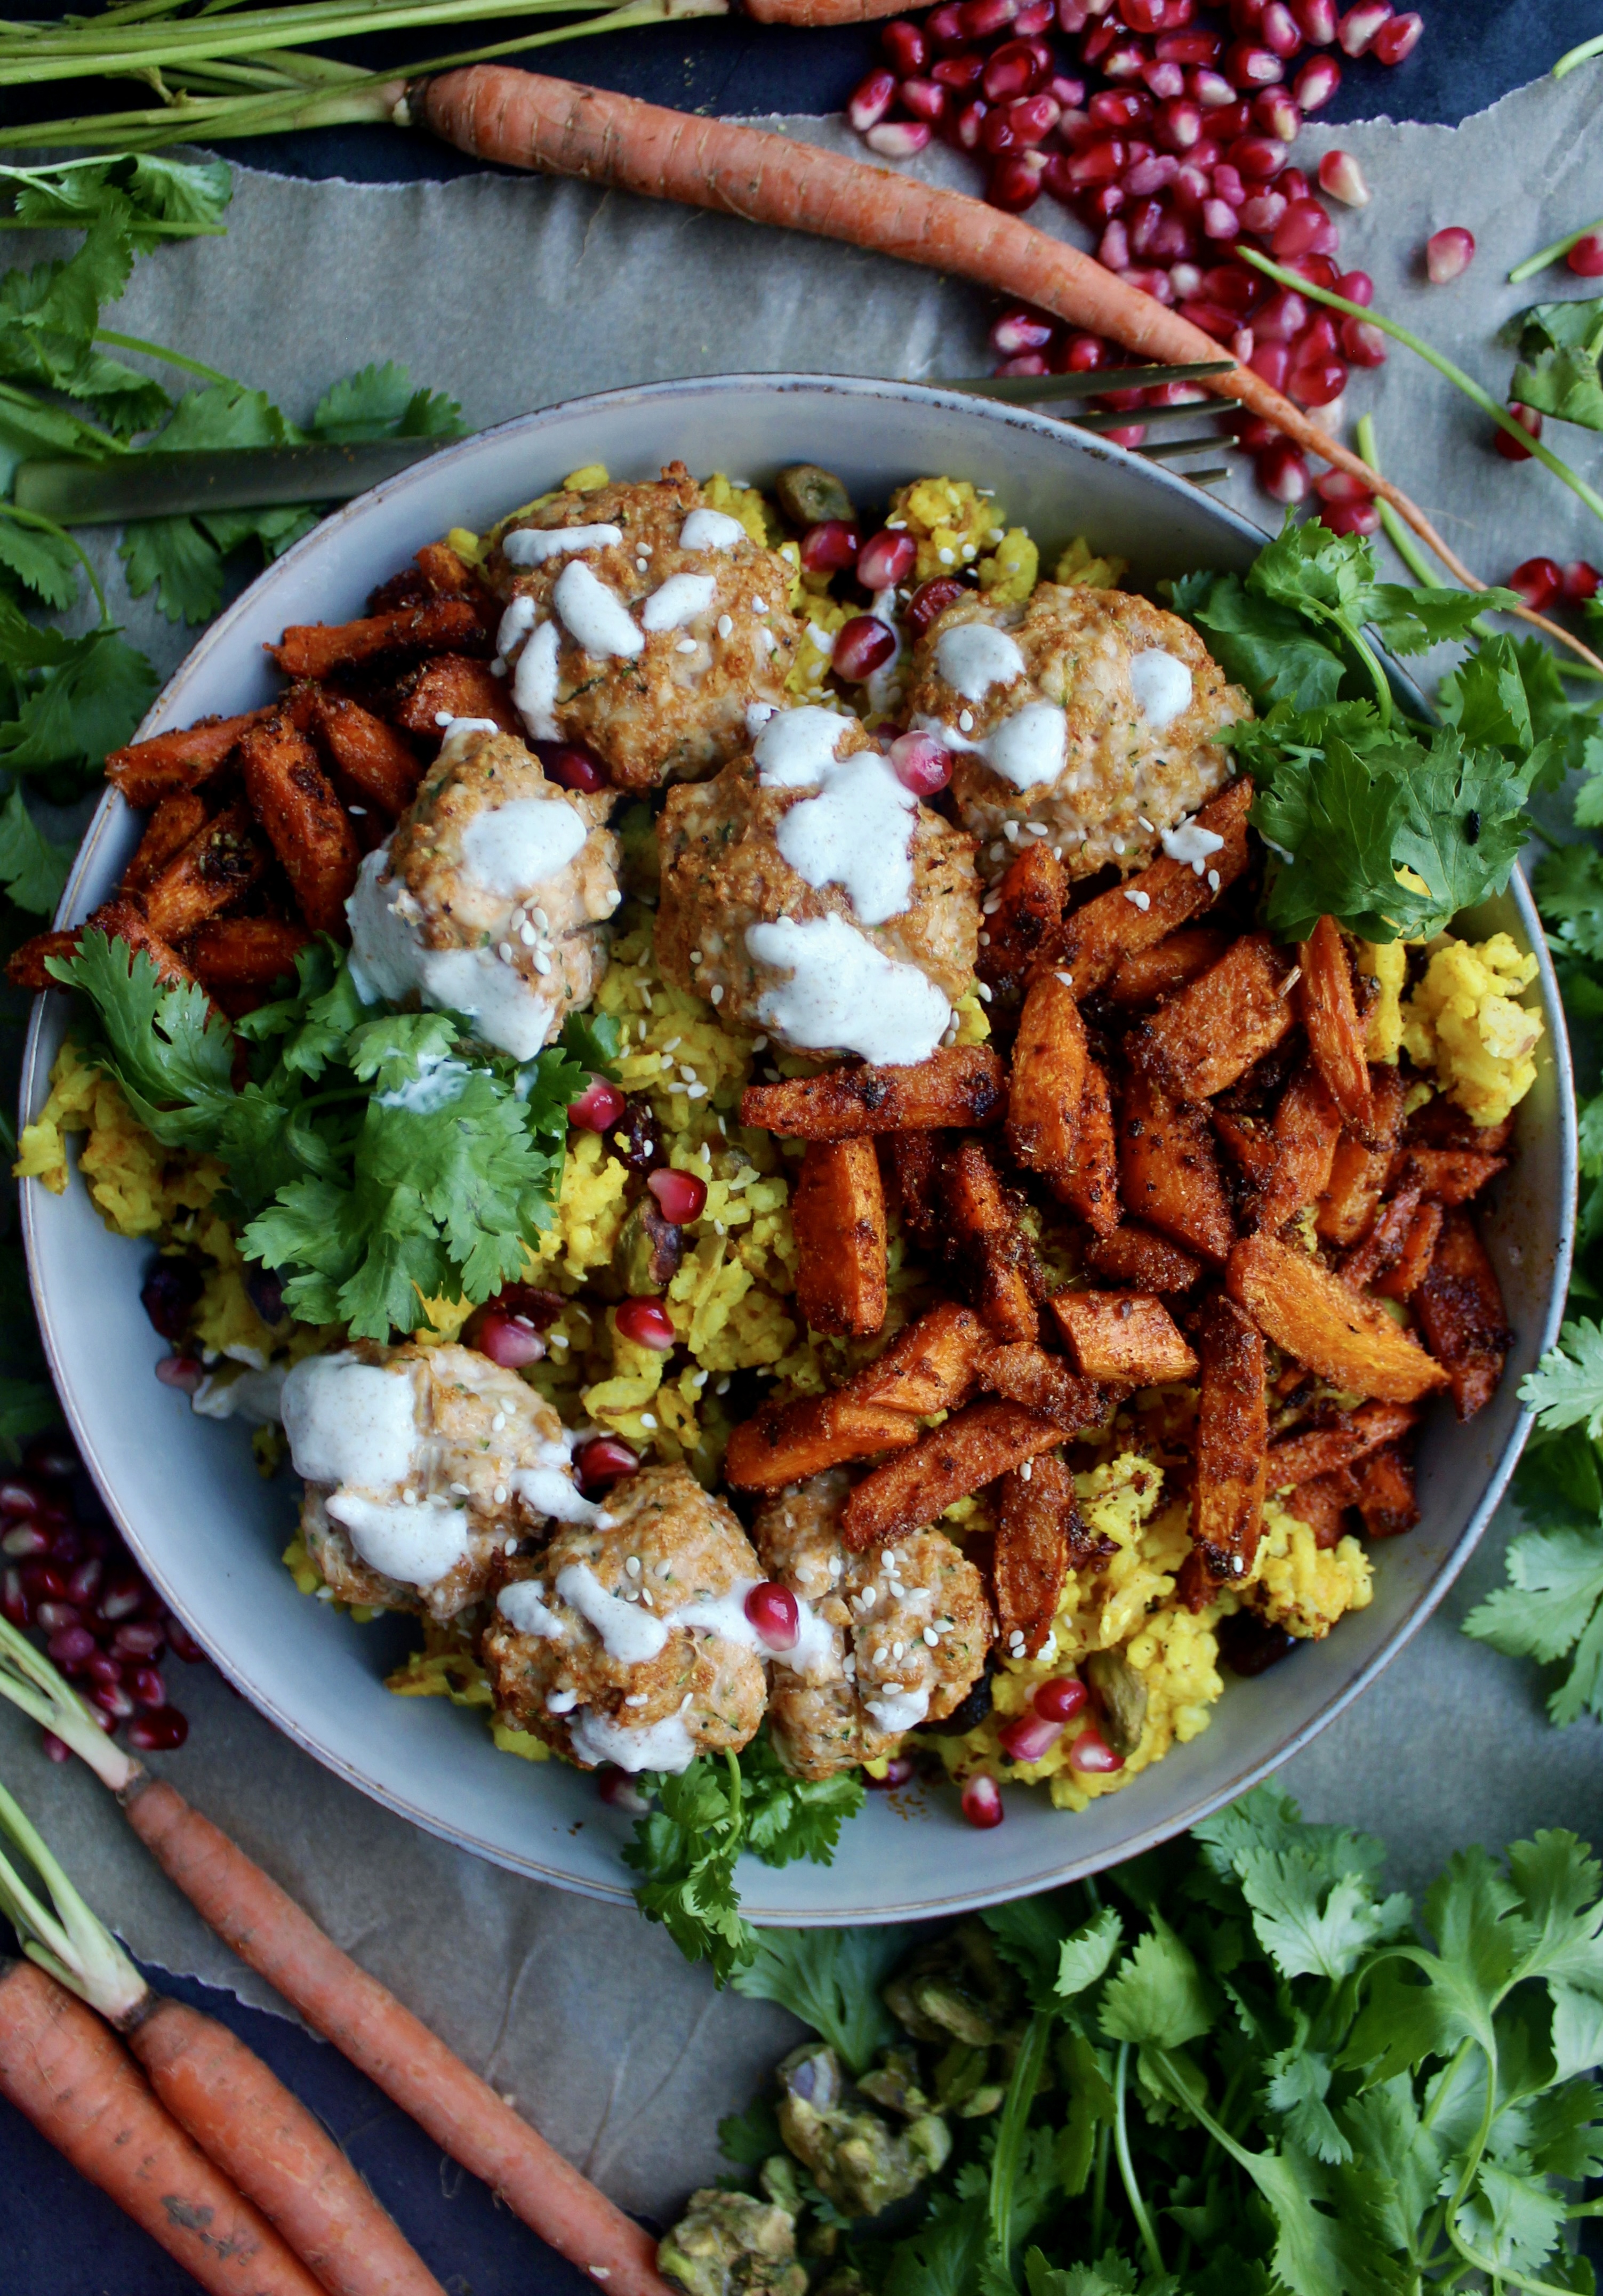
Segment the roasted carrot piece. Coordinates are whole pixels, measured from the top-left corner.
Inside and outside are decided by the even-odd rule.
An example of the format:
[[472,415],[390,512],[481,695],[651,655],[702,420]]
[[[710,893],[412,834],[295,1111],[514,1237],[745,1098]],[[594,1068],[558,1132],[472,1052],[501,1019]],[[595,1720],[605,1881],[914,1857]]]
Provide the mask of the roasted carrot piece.
[[481,576],[446,543],[427,544],[415,554],[415,562],[425,589],[434,596],[464,598],[473,603],[481,623],[493,633],[501,617],[502,604]]
[[1049,1635],[1071,1561],[1073,1533],[1081,1529],[1072,1471],[1056,1453],[1047,1452],[999,1479],[992,1574],[1001,1643],[1007,1650],[1032,1656],[1040,1650]]
[[1033,1340],[1039,1329],[1038,1289],[1031,1249],[1017,1216],[982,1144],[965,1140],[946,1161],[942,1189],[954,1246],[968,1263],[977,1287],[976,1305],[982,1319],[999,1341]]
[[885,1143],[902,1224],[916,1243],[927,1251],[939,1252],[942,1244],[941,1185],[946,1147],[943,1136],[934,1132],[902,1132],[890,1135]]
[[1402,1128],[1404,1144],[1411,1149],[1466,1150],[1489,1156],[1502,1155],[1511,1144],[1516,1121],[1514,1111],[1492,1126],[1478,1126],[1464,1110],[1444,1094],[1438,1094],[1411,1113]]
[[921,1063],[905,1067],[837,1067],[811,1078],[748,1087],[742,1096],[740,1120],[748,1125],[803,1140],[837,1140],[878,1133],[981,1127],[999,1121],[1006,1103],[1006,1081],[999,1056],[986,1046],[943,1048]]
[[859,1403],[843,1390],[821,1397],[807,1398],[784,1406],[766,1406],[732,1431],[725,1458],[725,1478],[733,1488],[769,1489],[805,1480],[826,1468],[913,1445],[918,1432],[914,1418],[904,1411]]
[[1260,1234],[1237,1242],[1230,1256],[1227,1279],[1229,1296],[1251,1316],[1263,1332],[1289,1355],[1337,1387],[1363,1397],[1410,1403],[1446,1382],[1447,1374],[1379,1306],[1360,1296],[1303,1250]]
[[459,597],[432,597],[418,604],[339,625],[292,626],[285,629],[277,646],[267,649],[286,676],[319,679],[391,652],[488,652],[489,640],[473,603]]
[[1429,1271],[1414,1293],[1412,1305],[1433,1355],[1447,1368],[1459,1419],[1466,1422],[1490,1402],[1501,1379],[1513,1339],[1497,1274],[1467,1210],[1454,1208],[1446,1212]]
[[1117,1149],[1110,1091],[1106,1071],[1098,1062],[1088,1056],[1073,1156],[1066,1174],[1054,1184],[1054,1192],[1077,1213],[1096,1235],[1108,1235],[1119,1226],[1120,1211]]
[[994,1344],[991,1334],[971,1308],[945,1301],[905,1328],[875,1362],[853,1375],[843,1391],[862,1405],[892,1408],[917,1415],[952,1409],[966,1399],[974,1384],[977,1366]]
[[1054,1183],[1065,1181],[1073,1168],[1089,1053],[1084,1026],[1073,992],[1058,972],[1044,969],[1037,973],[1026,996],[1014,1049],[1006,1135],[1009,1149],[1018,1162]]
[[268,857],[250,811],[243,803],[233,805],[206,824],[159,875],[144,895],[144,910],[153,932],[169,942],[180,940],[236,903],[264,873]]
[[324,747],[341,795],[349,801],[376,808],[393,822],[415,798],[423,767],[411,746],[396,729],[349,698],[316,689],[309,707],[309,729]]
[[0,1963],[0,2091],[85,2177],[100,2187],[213,2296],[323,2296],[323,2289],[272,2227],[169,2116],[114,2034],[82,2003],[30,1961]]
[[51,931],[30,937],[13,950],[6,962],[6,977],[12,987],[31,994],[41,994],[62,986],[46,969],[49,959],[66,961],[77,955],[79,936],[78,931]]
[[1373,1109],[1363,1024],[1358,1013],[1347,947],[1334,917],[1319,917],[1310,938],[1299,945],[1300,979],[1297,994],[1311,1056],[1345,1122],[1362,1136],[1372,1127]]
[[1507,1157],[1461,1149],[1437,1150],[1410,1147],[1402,1153],[1395,1177],[1400,1188],[1418,1180],[1426,1196],[1445,1206],[1455,1207],[1469,1201],[1507,1166]]
[[1216,964],[1130,1031],[1129,1054],[1177,1100],[1208,1100],[1232,1085],[1289,1033],[1295,1016],[1285,988],[1291,970],[1283,954],[1265,932],[1243,935]]
[[1096,1239],[1087,1249],[1084,1260],[1089,1270],[1106,1280],[1152,1293],[1181,1293],[1193,1289],[1204,1272],[1202,1261],[1172,1242],[1136,1226],[1123,1225]]
[[282,978],[294,975],[296,955],[311,938],[304,925],[263,917],[219,918],[201,927],[190,939],[189,958],[202,984],[213,994],[267,989]]
[[1373,1539],[1399,1536],[1412,1529],[1419,1518],[1412,1465],[1396,1449],[1388,1447],[1373,1452],[1353,1472],[1355,1500],[1367,1535]]
[[[1312,1529],[1316,1548],[1328,1551],[1336,1546],[1346,1530],[1346,1516],[1355,1502],[1355,1489],[1352,1475],[1344,1470],[1311,1479],[1296,1486],[1288,1503],[1288,1513]],[[1274,1488],[1274,1452],[1271,1448],[1267,1487]]]
[[1010,1014],[1023,998],[1038,953],[1061,920],[1068,892],[1068,874],[1046,843],[1034,840],[1013,859],[985,905],[985,918],[977,965],[979,977],[991,991],[991,1017]]
[[[1082,1000],[1107,986],[1124,957],[1152,947],[1207,909],[1247,867],[1246,817],[1254,792],[1251,778],[1243,777],[1204,805],[1195,817],[1200,827],[1225,840],[1199,875],[1190,865],[1163,857],[1136,874],[1127,886],[1101,894],[1068,916],[1043,948],[1041,962],[1069,972],[1076,995]],[[1217,888],[1209,882],[1209,871],[1218,880]]]
[[1267,1487],[1272,1491],[1340,1472],[1384,1445],[1395,1443],[1417,1423],[1418,1411],[1412,1406],[1372,1401],[1324,1426],[1291,1436],[1272,1446],[1269,1453]]
[[1215,1114],[1215,1129],[1244,1167],[1250,1183],[1244,1211],[1247,1223],[1273,1233],[1325,1193],[1341,1135],[1341,1115],[1319,1071],[1309,1062],[1297,1074],[1284,1092],[1270,1127],[1251,1128],[1220,1111]]
[[284,866],[305,917],[315,931],[342,934],[345,927],[344,906],[356,882],[360,857],[354,832],[307,738],[278,718],[249,730],[240,746],[246,793]]
[[1081,1372],[1090,1379],[1136,1387],[1151,1386],[1191,1377],[1197,1370],[1197,1358],[1159,1299],[1127,1291],[1108,1292],[1064,1291],[1048,1302]]
[[1378,1295],[1404,1301],[1410,1300],[1429,1270],[1444,1219],[1444,1208],[1438,1202],[1428,1201],[1419,1203],[1391,1267],[1373,1280],[1373,1288]]
[[1367,1234],[1377,1214],[1393,1164],[1396,1140],[1402,1126],[1404,1087],[1397,1070],[1377,1064],[1370,1069],[1373,1120],[1367,1137],[1344,1130],[1337,1144],[1327,1186],[1319,1201],[1315,1219],[1316,1231],[1322,1239],[1339,1247],[1352,1245]]
[[171,794],[196,788],[211,777],[233,752],[244,731],[271,713],[263,709],[224,719],[206,719],[190,728],[161,734],[111,752],[106,759],[105,775],[132,807],[144,811]]
[[1196,1435],[1196,1463],[1191,1529],[1196,1571],[1212,1588],[1244,1579],[1253,1568],[1261,1529],[1269,1435],[1264,1342],[1251,1319],[1233,1300],[1216,1293],[1204,1310],[1201,1335],[1201,1378]]
[[119,892],[132,898],[143,897],[166,867],[201,831],[208,819],[207,802],[195,791],[178,791],[159,801],[121,881]]
[[1066,1435],[1097,1426],[1107,1416],[1110,1397],[1096,1381],[1076,1374],[1064,1359],[1031,1342],[1017,1342],[996,1349],[983,1358],[979,1367],[978,1382],[982,1390],[1055,1418]]
[[1200,1110],[1177,1104],[1148,1079],[1138,1074],[1128,1079],[1121,1109],[1118,1138],[1122,1195],[1128,1212],[1211,1260],[1223,1261],[1229,1255],[1236,1233],[1211,1134]]
[[439,743],[446,720],[460,718],[481,718],[495,723],[502,732],[520,738],[523,731],[506,681],[497,679],[485,662],[448,652],[427,661],[399,680],[384,695],[372,697],[381,712],[408,734]]
[[806,1324],[816,1332],[843,1335],[870,1335],[883,1327],[887,1304],[886,1213],[877,1157],[871,1140],[809,1144],[791,1198],[791,1211],[798,1253],[795,1300]]
[[1201,977],[1222,957],[1229,945],[1228,936],[1214,927],[1193,927],[1174,932],[1148,949],[1134,951],[1122,958],[1106,991],[1113,1004],[1131,1010],[1155,1004]]
[[840,1520],[843,1543],[858,1551],[936,1521],[946,1508],[1029,1458],[1065,1440],[1065,1430],[1056,1419],[1005,1400],[986,1400],[972,1404],[920,1439],[912,1449],[872,1470],[849,1496]]
[[122,939],[133,954],[146,953],[163,980],[177,985],[196,985],[196,976],[181,956],[152,929],[140,906],[119,896],[95,911],[82,927],[71,931],[38,934],[19,947],[7,964],[7,976],[14,986],[37,993],[60,985],[45,968],[49,958],[69,958],[76,955],[82,932],[93,929],[103,932],[109,940]]
[[1340,1276],[1355,1290],[1369,1290],[1397,1264],[1424,1193],[1417,1181],[1382,1206],[1367,1237],[1338,1263]]

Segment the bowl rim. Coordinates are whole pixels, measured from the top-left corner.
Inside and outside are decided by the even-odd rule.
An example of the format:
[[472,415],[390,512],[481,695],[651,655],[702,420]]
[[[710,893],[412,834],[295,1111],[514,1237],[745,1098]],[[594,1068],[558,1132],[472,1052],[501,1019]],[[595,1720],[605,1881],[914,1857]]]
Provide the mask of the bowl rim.
[[[201,633],[154,697],[132,740],[160,731],[170,697],[218,646],[226,647],[259,587],[327,548],[333,537],[440,471],[511,436],[530,435],[578,412],[656,409],[683,397],[807,390],[936,406],[1042,437],[1062,450],[1139,472],[1143,483],[1172,492],[1194,510],[1199,491],[1171,470],[1035,410],[934,384],[787,370],[679,378],[575,396],[457,439],[339,507],[254,578]],[[1067,1855],[1045,1875],[988,1889],[971,1881],[936,1898],[881,1904],[850,1917],[867,1923],[948,1917],[1067,1882],[1130,1859],[1184,1832],[1277,1772],[1368,1690],[1430,1618],[1467,1563],[1506,1490],[1535,1419],[1533,1408],[1523,1402],[1470,1516],[1426,1587],[1360,1669],[1293,1732],[1234,1774],[1122,1840],[1115,1851]],[[621,1870],[616,1885],[583,1879],[473,1834],[372,1778],[295,1718],[234,1652],[226,1660],[206,1652],[218,1671],[293,1744],[362,1792],[428,1833],[527,1877],[604,1902],[632,1903],[633,1888]],[[1570,1046],[1555,971],[1524,870],[1517,862],[1507,889],[1536,961],[1559,1108],[1558,1236],[1537,1353],[1553,1346],[1562,1321],[1574,1241],[1579,1171],[1576,1105]],[[135,1531],[78,1408],[40,1270],[37,1191],[22,1189],[21,1224],[32,1295],[52,1378],[84,1464],[136,1561],[171,1610],[185,1618],[184,1597]],[[125,800],[108,786],[86,829],[55,914],[58,927],[70,920],[98,850]],[[33,999],[21,1070],[19,1106],[24,1117],[38,1098],[47,995]],[[1268,534],[1229,505],[1204,498],[1207,514],[1257,548]],[[762,1923],[776,1927],[828,1926],[840,1917],[822,1910],[763,1911]],[[1394,683],[1418,705],[1418,689],[1387,660]]]

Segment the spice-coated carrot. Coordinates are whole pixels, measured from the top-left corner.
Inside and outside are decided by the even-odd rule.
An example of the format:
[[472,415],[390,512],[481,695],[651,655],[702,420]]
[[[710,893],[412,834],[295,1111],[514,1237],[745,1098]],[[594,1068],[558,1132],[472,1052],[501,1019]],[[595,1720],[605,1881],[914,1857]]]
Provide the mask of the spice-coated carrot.
[[113,2034],[75,1997],[29,1961],[0,1964],[0,2090],[86,2178],[101,2187],[214,2296],[323,2296],[317,2283],[271,2227],[169,2117]]
[[130,1824],[165,1870],[220,1936],[457,2161],[490,2185],[540,2236],[614,2296],[672,2296],[654,2267],[655,2243],[645,2231],[610,2202],[374,1979],[341,1951],[287,1895],[169,1784],[140,1772],[121,1790]]

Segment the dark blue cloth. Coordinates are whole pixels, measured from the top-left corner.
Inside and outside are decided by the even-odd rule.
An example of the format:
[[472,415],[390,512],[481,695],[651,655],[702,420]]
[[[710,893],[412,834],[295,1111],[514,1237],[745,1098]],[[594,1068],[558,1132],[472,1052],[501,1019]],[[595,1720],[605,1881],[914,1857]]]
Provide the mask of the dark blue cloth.
[[[563,2296],[595,2284],[563,2265],[480,2185],[441,2158],[433,2144],[334,2052],[292,2027],[195,1985],[157,1980],[233,2025],[330,2127],[452,2296]],[[801,33],[732,19],[597,37],[529,52],[530,67],[706,114],[838,111],[875,54],[874,29]],[[190,2296],[194,2284],[103,2197],[86,2185],[15,2112],[0,2104],[0,2284],[10,2296]],[[1426,33],[1412,57],[1392,71],[1369,62],[1351,67],[1323,120],[1372,117],[1455,124],[1532,78],[1567,48],[1603,30],[1602,0],[1455,0],[1426,10]],[[294,176],[376,182],[449,178],[472,171],[469,160],[423,136],[394,129],[332,129],[226,146],[227,157]],[[466,29],[341,45],[340,55],[377,68],[402,68],[473,42]],[[66,109],[60,88],[10,94],[0,117],[12,121],[53,117]],[[82,106],[113,99],[111,92],[84,86]]]

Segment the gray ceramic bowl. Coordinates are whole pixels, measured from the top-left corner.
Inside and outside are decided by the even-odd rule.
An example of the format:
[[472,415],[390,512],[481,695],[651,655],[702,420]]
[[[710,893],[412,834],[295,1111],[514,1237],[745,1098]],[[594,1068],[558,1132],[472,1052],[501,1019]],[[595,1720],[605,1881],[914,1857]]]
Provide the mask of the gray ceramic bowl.
[[[555,1761],[536,1767],[494,1752],[479,1718],[440,1701],[396,1700],[382,1681],[407,1630],[390,1622],[360,1627],[299,1593],[278,1559],[294,1522],[294,1484],[258,1479],[243,1430],[201,1420],[152,1374],[162,1349],[137,1299],[146,1250],[106,1231],[81,1185],[59,1198],[25,1188],[25,1234],[45,1341],[77,1440],[107,1503],[149,1575],[234,1685],[291,1737],[341,1776],[425,1828],[513,1869],[601,1897],[626,1898],[629,1877],[616,1855],[630,1821],[599,1804],[592,1780]],[[618,477],[648,478],[670,457],[761,483],[797,459],[826,463],[869,502],[914,474],[949,472],[991,487],[1052,555],[1075,533],[1130,559],[1138,584],[1200,566],[1245,569],[1262,537],[1164,471],[1033,414],[934,389],[809,377],[748,376],[656,385],[580,401],[507,424],[442,453],[333,516],[275,565],[207,632],[150,712],[144,734],[264,701],[272,689],[261,646],[289,625],[358,614],[369,588],[453,524],[481,527],[580,466],[602,462]],[[1012,1795],[1002,1828],[975,1835],[947,1793],[912,1805],[872,1795],[832,1866],[744,1867],[745,1907],[760,1922],[807,1923],[936,1915],[1017,1895],[1104,1866],[1179,1831],[1263,1776],[1305,1742],[1396,1657],[1460,1569],[1506,1484],[1528,1425],[1516,1387],[1556,1333],[1570,1254],[1576,1159],[1571,1076],[1556,984],[1528,894],[1519,879],[1472,921],[1537,951],[1546,1030],[1537,1085],[1520,1110],[1519,1159],[1492,1203],[1487,1230],[1517,1335],[1507,1376],[1492,1407],[1467,1431],[1436,1404],[1420,1443],[1420,1525],[1378,1553],[1375,1603],[1266,1677],[1229,1685],[1206,1734],[1081,1816],[1054,1812],[1042,1796]],[[110,794],[95,816],[63,901],[61,922],[78,921],[111,890],[136,839],[132,816]],[[65,999],[51,996],[37,1007],[25,1055],[23,1108],[37,1113],[67,1020]]]

